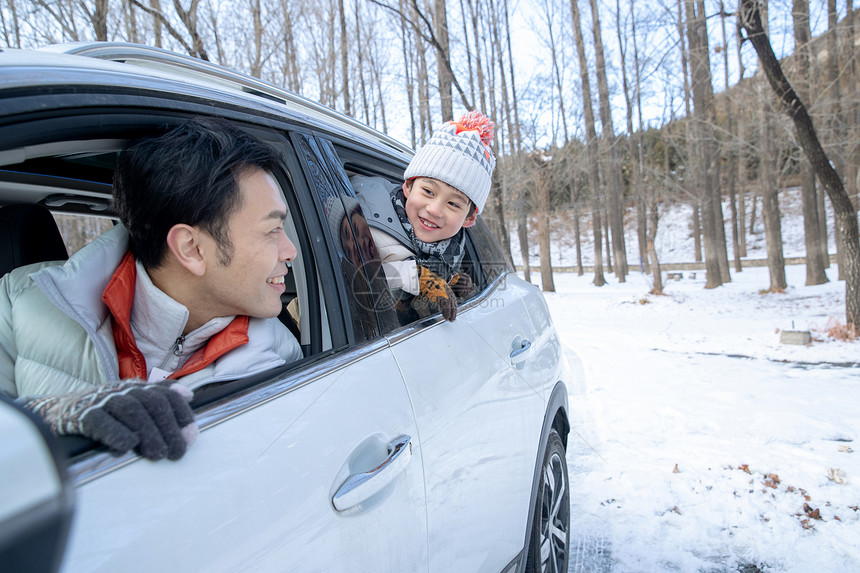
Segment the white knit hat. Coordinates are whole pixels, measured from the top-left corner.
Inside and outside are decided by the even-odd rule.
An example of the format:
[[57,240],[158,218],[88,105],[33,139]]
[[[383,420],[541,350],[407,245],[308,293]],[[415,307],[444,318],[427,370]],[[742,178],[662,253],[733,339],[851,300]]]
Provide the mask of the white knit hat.
[[442,181],[454,187],[463,193],[476,205],[478,212],[482,211],[490,191],[492,175],[496,164],[496,160],[489,146],[493,138],[493,122],[477,110],[466,113],[458,122],[448,122],[434,132],[432,136],[416,153],[406,169],[404,176],[407,181],[416,177],[428,177]]

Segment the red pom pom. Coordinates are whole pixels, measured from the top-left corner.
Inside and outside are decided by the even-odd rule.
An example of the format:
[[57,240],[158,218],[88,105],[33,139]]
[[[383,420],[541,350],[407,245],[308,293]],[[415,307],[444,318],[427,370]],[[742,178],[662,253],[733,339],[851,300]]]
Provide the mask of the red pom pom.
[[457,123],[458,126],[457,133],[461,131],[477,131],[482,142],[485,146],[489,147],[494,137],[494,123],[486,116],[479,111],[473,110],[463,115]]

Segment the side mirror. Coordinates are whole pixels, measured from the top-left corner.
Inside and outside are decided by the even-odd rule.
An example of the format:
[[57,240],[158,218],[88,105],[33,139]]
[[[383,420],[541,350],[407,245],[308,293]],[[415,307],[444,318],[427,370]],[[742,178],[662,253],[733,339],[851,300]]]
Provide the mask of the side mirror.
[[63,455],[55,438],[41,420],[0,393],[0,483],[0,562],[4,571],[15,572],[55,572],[59,569],[65,550],[73,513],[73,490],[68,482]]

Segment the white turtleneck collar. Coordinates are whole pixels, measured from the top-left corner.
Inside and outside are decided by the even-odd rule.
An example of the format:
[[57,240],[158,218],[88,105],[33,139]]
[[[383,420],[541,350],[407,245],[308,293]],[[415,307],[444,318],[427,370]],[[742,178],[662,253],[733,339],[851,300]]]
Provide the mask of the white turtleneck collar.
[[146,361],[147,375],[151,377],[153,368],[158,368],[169,374],[181,367],[191,355],[206,344],[210,338],[224,329],[234,320],[234,316],[215,318],[186,335],[182,334],[188,321],[189,313],[188,309],[155,286],[140,262],[136,262],[136,281],[134,299],[131,311],[131,326],[138,349],[143,353]]

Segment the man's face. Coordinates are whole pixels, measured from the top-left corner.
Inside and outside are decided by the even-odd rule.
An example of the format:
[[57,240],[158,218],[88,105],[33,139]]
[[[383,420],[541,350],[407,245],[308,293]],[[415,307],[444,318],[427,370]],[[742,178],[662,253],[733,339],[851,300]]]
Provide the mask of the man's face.
[[406,200],[405,210],[418,239],[425,242],[437,242],[452,237],[463,227],[468,227],[475,223],[476,214],[468,215],[472,204],[465,194],[444,182],[430,178],[418,177],[413,180],[410,188],[409,182],[404,183],[403,189]]
[[209,298],[201,303],[207,305],[210,317],[238,315],[266,318],[278,316],[282,309],[280,295],[285,291],[284,278],[288,271],[285,263],[297,256],[297,249],[284,233],[283,222],[287,214],[287,209],[278,186],[270,174],[260,169],[245,170],[238,179],[243,205],[239,210],[232,214],[228,223],[228,234],[233,246],[232,256],[228,264],[224,264],[217,252],[210,249],[209,265],[204,276],[207,283]]

